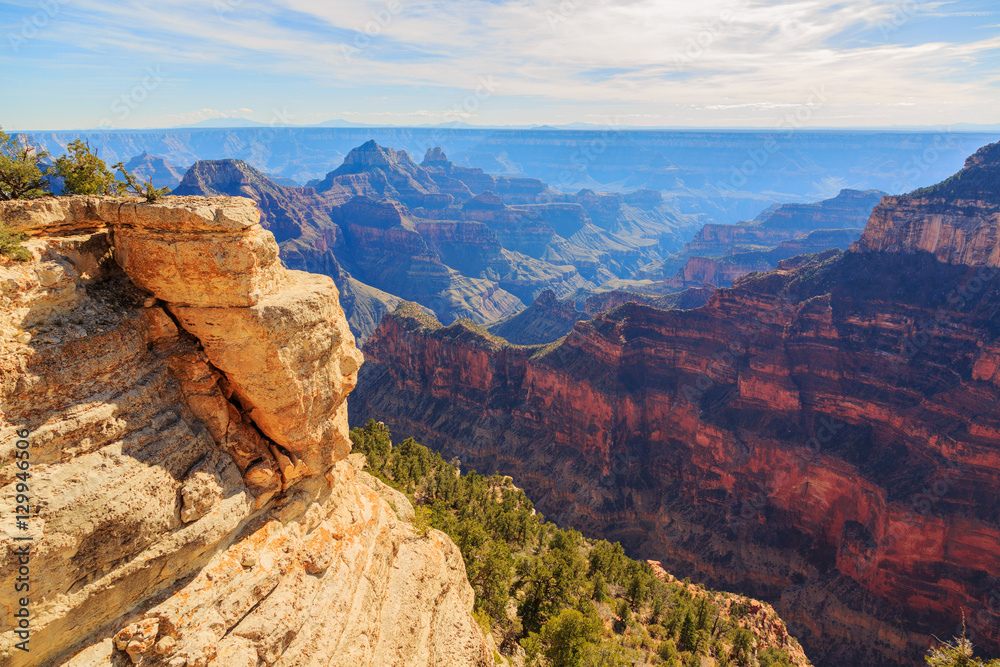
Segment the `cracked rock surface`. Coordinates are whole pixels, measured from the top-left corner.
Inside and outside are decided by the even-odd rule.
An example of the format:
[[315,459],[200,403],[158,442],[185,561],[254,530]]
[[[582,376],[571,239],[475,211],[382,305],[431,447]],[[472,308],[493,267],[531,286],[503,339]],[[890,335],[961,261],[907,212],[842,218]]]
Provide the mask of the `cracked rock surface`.
[[0,261],[0,496],[15,498],[18,430],[30,432],[30,515],[26,532],[6,512],[0,522],[0,588],[14,590],[16,536],[31,535],[31,653],[16,650],[16,606],[0,595],[0,665],[168,665],[172,667],[290,665],[491,665],[487,643],[471,614],[473,598],[458,548],[442,533],[419,537],[405,518],[413,515],[384,501],[374,480],[348,464],[346,402],[362,362],[330,279],[282,268],[272,235],[261,228],[254,202],[237,198],[169,197],[156,204],[100,197],[65,197],[0,203],[0,222],[27,233],[31,262]]

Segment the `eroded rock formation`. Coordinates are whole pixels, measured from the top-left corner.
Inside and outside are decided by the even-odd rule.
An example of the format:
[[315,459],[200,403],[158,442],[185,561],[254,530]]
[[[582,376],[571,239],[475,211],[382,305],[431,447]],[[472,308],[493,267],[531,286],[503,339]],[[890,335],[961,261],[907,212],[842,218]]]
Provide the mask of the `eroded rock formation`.
[[305,188],[280,186],[241,160],[202,161],[192,165],[175,194],[211,196],[223,194],[253,198],[263,211],[262,225],[274,234],[280,244],[282,258],[289,267],[332,276],[347,298],[342,301],[354,334],[362,341],[373,332],[379,318],[404,299],[421,303],[447,324],[463,316],[482,324],[516,313],[549,288],[561,298],[582,289],[592,289],[610,279],[628,278],[635,269],[679,249],[697,228],[697,217],[678,214],[656,191],[642,190],[625,195],[582,191],[575,195],[555,192],[538,180],[485,174],[482,170],[454,165],[440,149],[430,149],[419,166],[405,152],[385,148],[371,141],[350,151],[342,166]]
[[780,261],[800,254],[821,252],[833,248],[845,250],[859,238],[872,210],[880,202],[881,192],[844,189],[836,197],[811,204],[791,203],[771,206],[752,221],[743,221],[735,225],[706,224],[684,248],[682,252],[644,268],[642,273],[653,278],[663,278],[677,288],[698,286],[707,283],[717,286],[731,286],[734,280],[753,271],[770,271]]
[[[634,555],[662,560],[668,570],[772,601],[817,665],[913,665],[932,639],[955,634],[964,611],[971,639],[986,652],[1000,655],[1000,345],[996,320],[1000,307],[1000,271],[994,261],[999,220],[992,203],[962,190],[991,178],[968,172],[944,189],[884,200],[853,251],[781,262],[775,272],[745,276],[698,309],[665,311],[630,302],[576,325],[564,342],[545,348],[513,348],[456,325],[444,328],[403,311],[384,320],[365,348],[368,358],[351,411],[358,419],[377,414],[398,433],[431,442],[469,467],[512,475],[548,517],[627,544]],[[968,169],[988,164],[995,183],[1000,162],[980,153]]]
[[[473,596],[458,549],[444,534],[415,535],[408,504],[349,463],[345,397],[353,389],[362,359],[346,323],[332,279],[282,268],[274,238],[260,227],[257,207],[247,199],[169,198],[159,205],[86,196],[1,204],[0,221],[30,235],[31,262],[0,264],[0,496],[12,502],[26,483],[30,517],[20,526],[6,507],[0,537],[0,665],[142,665],[254,667],[261,665],[492,665],[485,638],[471,615]],[[23,544],[30,545],[30,653],[18,649],[19,605],[12,598]],[[19,440],[30,442],[28,481],[16,478]]]

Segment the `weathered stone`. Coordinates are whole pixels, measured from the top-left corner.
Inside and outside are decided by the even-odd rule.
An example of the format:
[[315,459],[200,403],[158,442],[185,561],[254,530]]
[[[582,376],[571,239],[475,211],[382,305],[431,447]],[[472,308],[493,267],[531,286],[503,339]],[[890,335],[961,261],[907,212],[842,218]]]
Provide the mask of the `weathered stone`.
[[159,623],[157,619],[146,619],[140,622],[132,624],[124,628],[115,635],[115,644],[118,649],[127,653],[134,664],[142,664],[143,656],[153,648],[158,633]]
[[[483,635],[471,616],[472,592],[451,542],[419,539],[346,463],[334,464],[347,453],[346,397],[360,361],[331,290],[323,286],[308,298],[285,304],[268,296],[267,312],[296,322],[304,308],[322,311],[301,338],[288,331],[262,342],[240,338],[270,365],[287,363],[283,370],[247,371],[237,383],[194,336],[180,332],[166,312],[118,271],[104,270],[108,227],[147,237],[197,231],[209,249],[223,234],[258,234],[246,203],[168,198],[156,206],[112,199],[77,198],[0,203],[0,218],[30,232],[34,261],[0,267],[0,497],[14,497],[16,443],[26,429],[31,446],[32,622],[30,654],[19,650],[12,615],[0,614],[0,664],[9,667],[56,664],[89,667],[135,663],[181,667],[273,664],[428,665],[491,665]],[[252,417],[310,443],[316,470],[304,470],[293,447],[281,451],[296,489],[285,494],[278,465]],[[281,390],[307,405],[260,401],[313,421],[303,427],[269,414],[249,398],[268,395],[254,381],[287,383]],[[5,522],[0,537],[0,589],[13,590],[17,567],[15,528]],[[190,283],[154,286],[154,295],[194,294],[210,283],[253,294],[239,279],[216,282],[206,273]],[[416,647],[408,641],[408,631],[427,640]],[[89,228],[93,237],[68,237]],[[240,301],[217,293],[221,303]],[[220,272],[238,273],[222,262]]]
[[227,473],[227,468],[233,468],[232,461],[215,450],[190,470],[181,487],[182,504],[181,511],[181,519],[185,524],[197,520],[206,514],[213,505],[217,504],[228,490],[238,487],[239,475],[230,473],[228,483],[222,479]]
[[265,435],[300,458],[312,474],[325,470],[335,461],[346,456],[350,448],[345,419],[339,412],[346,396],[356,385],[356,373],[362,359],[337,302],[337,290],[331,279],[301,272],[289,272],[280,289],[250,308],[199,308],[171,305],[171,309],[183,326],[200,340],[212,364],[225,373],[241,403]]
[[134,282],[167,303],[219,308],[226,307],[243,307],[255,304],[266,294],[274,290],[283,270],[278,259],[278,248],[272,235],[259,227],[250,227],[239,232],[215,233],[187,231],[151,231],[143,229],[115,228],[115,258]]

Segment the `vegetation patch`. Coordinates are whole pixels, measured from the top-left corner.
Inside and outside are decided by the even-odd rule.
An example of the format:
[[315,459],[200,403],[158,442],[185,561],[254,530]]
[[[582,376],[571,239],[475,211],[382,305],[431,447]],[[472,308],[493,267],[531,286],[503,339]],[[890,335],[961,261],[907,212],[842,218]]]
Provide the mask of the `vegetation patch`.
[[627,558],[621,544],[587,539],[574,529],[564,529],[544,520],[527,496],[508,477],[481,475],[472,470],[462,475],[456,465],[410,438],[393,447],[389,429],[375,420],[350,432],[354,450],[367,455],[367,471],[408,496],[416,509],[415,528],[424,534],[431,528],[443,531],[459,546],[476,599],[474,616],[494,637],[503,655],[523,654],[526,667],[627,667],[634,665],[767,667],[809,663],[792,661],[791,655],[803,655],[796,640],[783,633],[772,635],[756,629],[773,628],[776,617],[759,602],[674,580],[648,563]]
[[0,255],[14,261],[27,261],[31,259],[31,254],[22,244],[27,238],[24,233],[12,230],[3,225],[0,225]]

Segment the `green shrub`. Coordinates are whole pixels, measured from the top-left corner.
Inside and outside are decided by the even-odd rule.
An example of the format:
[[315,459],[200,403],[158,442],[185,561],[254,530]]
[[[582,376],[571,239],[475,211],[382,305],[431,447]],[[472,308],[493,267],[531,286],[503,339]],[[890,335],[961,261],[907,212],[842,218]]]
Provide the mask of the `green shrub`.
[[14,137],[3,132],[0,127],[0,201],[40,197],[50,194],[47,180],[41,171],[40,163],[49,153],[30,146]]
[[21,243],[27,239],[26,235],[20,232],[14,231],[0,225],[0,254],[14,261],[27,261],[31,259],[31,253]]
[[117,188],[114,175],[108,169],[104,161],[90,151],[89,143],[78,139],[68,144],[66,154],[56,159],[50,173],[63,179],[63,191],[67,194],[98,195],[113,195],[117,193]]
[[664,660],[664,664],[668,667],[680,667],[680,657],[675,644],[673,641],[668,639],[660,643],[657,649],[657,654]]
[[170,192],[170,188],[156,188],[150,179],[145,184],[141,183],[137,177],[126,170],[123,162],[119,162],[112,166],[122,175],[123,182],[119,183],[118,187],[121,194],[126,194],[130,193],[144,198],[151,204]]
[[791,667],[792,663],[789,654],[785,651],[775,647],[771,647],[757,654],[760,667]]
[[955,637],[952,642],[947,642],[942,645],[931,650],[925,657],[925,662],[931,667],[1000,667],[1000,660],[993,660],[986,662],[974,656],[974,648],[971,642],[966,637],[963,623],[962,637]]
[[577,667],[581,665],[586,645],[600,642],[600,621],[595,617],[588,617],[574,609],[565,609],[552,618],[542,627],[541,638],[548,646],[544,653],[554,667]]

